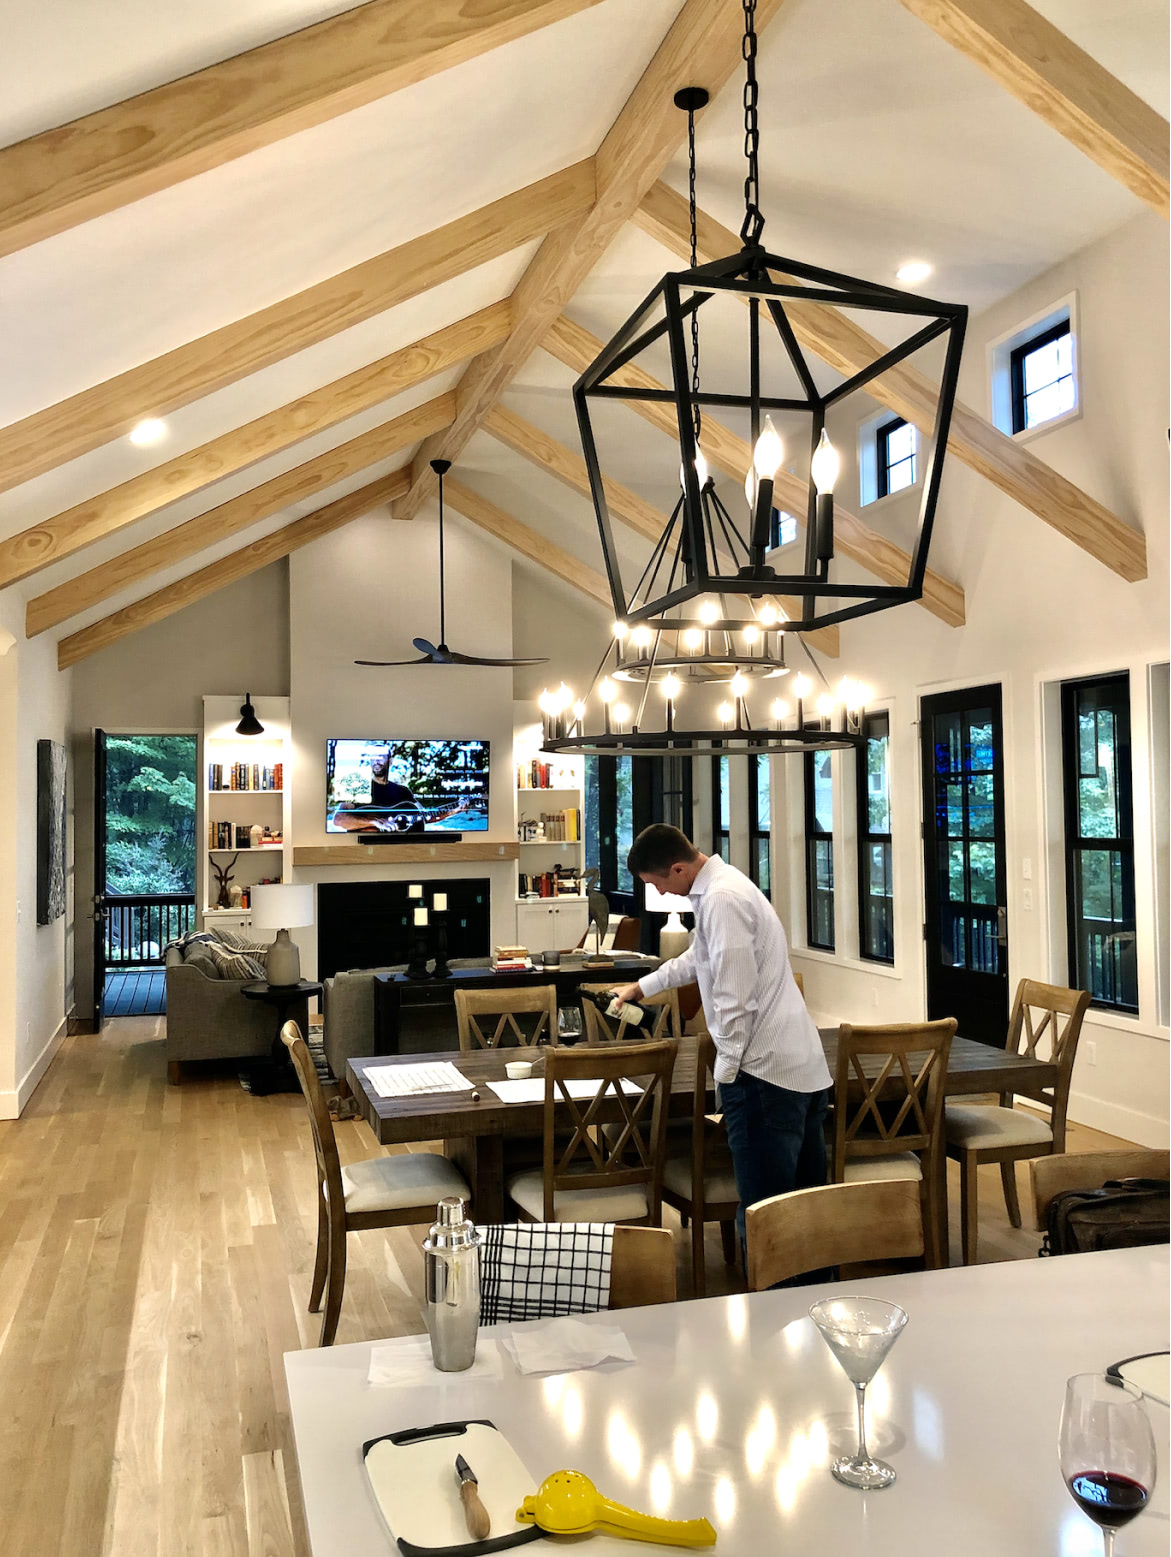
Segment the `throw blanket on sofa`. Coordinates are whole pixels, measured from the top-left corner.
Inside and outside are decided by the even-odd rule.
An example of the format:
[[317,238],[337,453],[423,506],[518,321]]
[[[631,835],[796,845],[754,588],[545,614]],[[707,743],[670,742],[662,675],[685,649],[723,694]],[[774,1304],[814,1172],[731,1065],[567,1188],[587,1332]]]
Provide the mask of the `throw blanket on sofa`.
[[266,967],[257,955],[267,953],[267,946],[250,941],[237,933],[223,928],[216,928],[209,932],[190,932],[169,943],[163,954],[173,949],[177,950],[185,963],[198,963],[207,976],[240,981],[264,979]]

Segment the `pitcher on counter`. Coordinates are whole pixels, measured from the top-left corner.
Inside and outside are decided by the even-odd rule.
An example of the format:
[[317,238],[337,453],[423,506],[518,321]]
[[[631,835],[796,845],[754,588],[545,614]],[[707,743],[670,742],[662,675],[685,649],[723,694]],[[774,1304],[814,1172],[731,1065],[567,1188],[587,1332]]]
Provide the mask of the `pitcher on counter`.
[[696,924],[692,945],[681,955],[614,993],[619,1002],[640,1000],[694,981],[698,982],[706,1021],[717,1051],[715,1074],[739,1196],[737,1219],[743,1252],[745,1206],[791,1190],[819,1186],[826,1182],[826,1155],[823,1130],[831,1080],[819,1035],[792,975],[785,932],[771,903],[745,875],[716,856],[706,856],[676,827],[657,823],[640,832],[627,856],[629,872],[662,893],[688,895]]

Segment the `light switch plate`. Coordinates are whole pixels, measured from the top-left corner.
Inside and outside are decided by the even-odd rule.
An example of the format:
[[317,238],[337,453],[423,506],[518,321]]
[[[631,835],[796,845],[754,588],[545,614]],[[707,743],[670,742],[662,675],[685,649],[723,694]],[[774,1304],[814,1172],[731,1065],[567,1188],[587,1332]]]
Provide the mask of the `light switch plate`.
[[1022,876],[1024,880],[1032,880],[1032,865],[1031,858],[1026,857],[1022,859]]

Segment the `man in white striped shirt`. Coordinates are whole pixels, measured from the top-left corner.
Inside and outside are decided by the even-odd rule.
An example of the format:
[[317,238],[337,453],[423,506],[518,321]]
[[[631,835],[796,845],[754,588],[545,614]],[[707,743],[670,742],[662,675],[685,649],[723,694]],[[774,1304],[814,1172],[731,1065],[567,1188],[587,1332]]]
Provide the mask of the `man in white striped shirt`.
[[769,900],[747,877],[717,856],[703,856],[679,829],[658,823],[638,834],[628,856],[629,871],[662,892],[689,896],[697,925],[692,945],[681,955],[616,993],[619,1000],[638,1000],[693,981],[698,982],[707,1024],[717,1051],[715,1071],[740,1200],[738,1223],[743,1241],[745,1207],[774,1195],[826,1183],[826,1158],[823,1130],[831,1080],[820,1038],[793,977],[784,930]]

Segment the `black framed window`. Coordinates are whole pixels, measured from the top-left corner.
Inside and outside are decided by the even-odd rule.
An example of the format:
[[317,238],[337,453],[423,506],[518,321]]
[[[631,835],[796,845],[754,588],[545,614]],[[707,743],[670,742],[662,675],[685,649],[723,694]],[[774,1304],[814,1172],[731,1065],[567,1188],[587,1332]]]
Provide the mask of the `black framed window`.
[[1073,343],[1070,320],[1067,318],[1017,347],[1010,354],[1009,365],[1013,434],[1018,433],[1055,418],[1072,409],[1076,401],[1076,387],[1073,368]]
[[730,850],[730,786],[729,757],[716,755],[711,760],[712,806],[712,851],[728,862]]
[[877,497],[882,498],[911,486],[915,483],[917,474],[917,438],[916,429],[899,416],[879,425],[876,431],[876,463]]
[[804,788],[806,862],[806,908],[807,942],[808,946],[833,951],[835,946],[833,848],[832,753],[818,752],[805,755]]
[[859,951],[863,959],[894,964],[893,912],[893,871],[891,825],[889,749],[890,723],[888,712],[875,712],[865,716],[863,730],[867,743],[857,759],[857,838],[859,877]]
[[585,763],[585,855],[587,867],[597,865],[601,890],[611,897],[615,911],[633,912],[635,886],[625,862],[635,835],[632,758],[589,757]]
[[1129,1012],[1138,1012],[1129,683],[1126,673],[1064,684],[1062,688],[1063,783],[1065,820],[1065,853],[1070,983],[1091,992],[1093,1006]]
[[766,754],[759,754],[749,759],[749,814],[750,876],[764,894],[771,898],[771,784],[770,757]]

